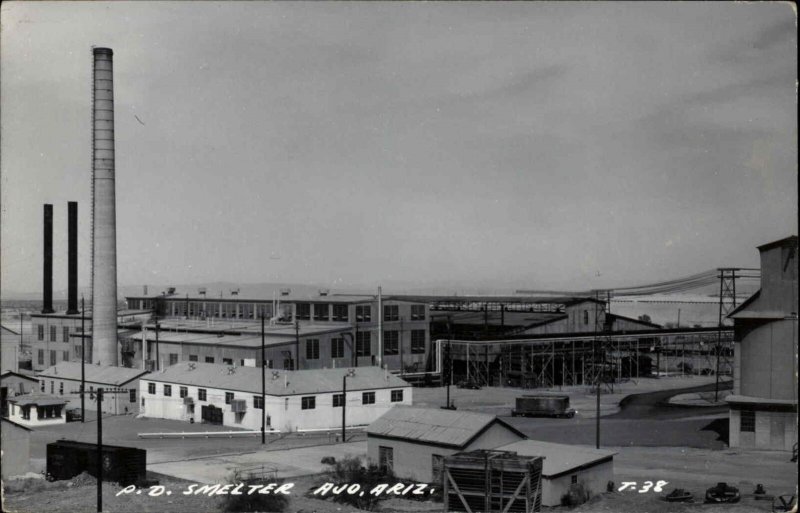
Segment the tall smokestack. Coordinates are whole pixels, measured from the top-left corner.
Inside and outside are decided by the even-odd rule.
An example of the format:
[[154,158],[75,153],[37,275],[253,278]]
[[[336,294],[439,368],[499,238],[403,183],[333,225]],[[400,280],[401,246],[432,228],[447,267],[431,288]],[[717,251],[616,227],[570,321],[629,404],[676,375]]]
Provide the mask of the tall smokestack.
[[50,313],[54,313],[52,299],[52,285],[53,263],[52,252],[53,230],[53,208],[52,204],[44,204],[43,217],[43,223],[44,227],[43,236],[43,304],[41,313],[45,314]]
[[93,48],[93,56],[92,183],[93,198],[92,221],[92,333],[93,361],[102,365],[118,366],[117,313],[115,187],[114,116],[113,93],[113,51],[108,48]]
[[66,313],[71,315],[79,313],[78,306],[78,206],[78,202],[68,202],[68,304]]

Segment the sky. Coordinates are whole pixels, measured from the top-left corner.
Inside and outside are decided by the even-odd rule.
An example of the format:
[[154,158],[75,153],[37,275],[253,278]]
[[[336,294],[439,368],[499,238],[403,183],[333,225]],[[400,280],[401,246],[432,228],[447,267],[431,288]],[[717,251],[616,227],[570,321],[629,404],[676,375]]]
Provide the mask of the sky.
[[3,2],[0,48],[2,251],[0,266],[3,293],[40,291],[42,282],[42,203],[55,204],[54,289],[66,289],[66,202],[80,202],[79,282],[89,284],[91,187],[91,46],[114,49],[118,279],[119,285],[212,283],[316,283],[339,289],[373,286],[580,290],[656,282],[720,267],[759,266],[756,246],[797,233],[797,128],[796,15],[790,3],[334,2],[253,2]]

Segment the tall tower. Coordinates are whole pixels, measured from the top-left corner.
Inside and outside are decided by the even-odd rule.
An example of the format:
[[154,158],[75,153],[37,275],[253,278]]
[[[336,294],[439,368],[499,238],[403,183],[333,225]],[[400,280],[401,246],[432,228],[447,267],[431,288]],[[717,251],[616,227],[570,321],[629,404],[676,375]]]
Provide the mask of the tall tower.
[[92,147],[92,345],[93,363],[118,366],[116,240],[115,189],[114,111],[113,96],[113,51],[108,48],[93,48]]

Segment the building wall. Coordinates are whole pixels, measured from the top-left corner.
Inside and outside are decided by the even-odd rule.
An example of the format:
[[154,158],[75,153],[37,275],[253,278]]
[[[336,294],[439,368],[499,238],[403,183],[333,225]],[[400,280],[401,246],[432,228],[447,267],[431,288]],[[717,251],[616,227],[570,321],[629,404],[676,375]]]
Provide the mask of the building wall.
[[[156,394],[148,393],[148,380],[140,380],[140,410],[143,416],[186,421],[193,417],[196,423],[202,420],[202,405],[212,405],[223,410],[223,425],[249,430],[261,430],[261,409],[254,408],[254,398],[261,394],[233,391],[233,399],[246,401],[246,412],[238,417],[230,404],[226,404],[225,397],[226,390],[214,388],[206,388],[206,401],[199,401],[198,386],[187,386],[187,396],[193,398],[194,412],[180,397],[180,384],[172,384],[171,397],[164,397],[164,383],[156,382]],[[300,429],[335,429],[341,427],[342,411],[341,407],[333,407],[333,395],[341,392],[331,392],[304,395],[282,396],[266,395],[265,413],[269,418],[269,426],[276,430],[289,431]],[[362,405],[362,391],[346,392],[346,422],[348,426],[369,424],[396,404],[412,405],[412,388],[409,386],[392,389],[375,390],[375,404]],[[302,397],[315,397],[315,409],[302,409]],[[403,402],[391,402],[391,390],[403,390]]]
[[66,423],[65,413],[63,406],[60,412],[60,416],[47,419],[39,419],[37,413],[36,406],[30,406],[30,419],[24,419],[22,415],[22,408],[13,403],[9,404],[9,419],[22,425],[33,428],[37,427],[62,424]]
[[572,483],[572,477],[577,475],[577,482],[583,484],[589,491],[593,495],[604,493],[607,489],[607,483],[614,480],[613,460],[552,479],[548,478],[542,478],[542,505],[550,507],[561,505],[561,497],[567,493]]
[[749,432],[741,431],[741,410],[734,409],[730,410],[729,438],[729,447],[736,447],[781,450],[789,451],[797,441],[797,414],[791,412],[755,411],[755,432]]
[[[116,415],[138,412],[139,378],[118,387],[107,384],[86,381],[85,409],[89,411],[97,411],[97,399],[95,391],[99,388],[121,390],[125,390],[125,393],[111,393],[105,394],[102,403],[102,413]],[[60,397],[67,401],[66,409],[81,407],[81,399],[79,394],[80,386],[80,381],[76,380],[36,376],[39,380],[39,391]],[[134,391],[133,401],[131,401],[130,389]]]
[[773,399],[796,400],[796,386],[795,377],[797,369],[797,363],[794,356],[797,350],[795,334],[793,330],[796,320],[780,320],[763,323],[745,322],[738,319],[736,333],[739,338],[740,364],[741,373],[740,380],[741,395]]
[[16,376],[11,375],[3,378],[2,381],[2,387],[7,389],[8,397],[30,393],[36,390],[36,382]]
[[383,438],[378,436],[368,435],[367,459],[376,466],[379,462],[379,447],[393,447],[394,472],[399,477],[429,483],[433,481],[432,464],[432,455],[448,456],[463,451],[483,449],[493,449],[499,446],[519,441],[522,437],[500,424],[495,424],[466,447],[462,448],[457,448],[441,445],[432,445],[420,443],[410,440],[399,440]]
[[11,423],[7,422],[3,422],[0,436],[1,440],[2,456],[2,479],[7,479],[13,476],[22,475],[29,471],[30,449],[30,432]]

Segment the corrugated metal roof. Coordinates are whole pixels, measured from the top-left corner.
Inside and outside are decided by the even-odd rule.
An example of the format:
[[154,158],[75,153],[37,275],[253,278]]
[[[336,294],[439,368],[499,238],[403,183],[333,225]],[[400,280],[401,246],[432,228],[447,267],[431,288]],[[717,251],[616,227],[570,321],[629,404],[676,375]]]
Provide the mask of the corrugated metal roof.
[[367,427],[368,434],[406,439],[462,447],[481,431],[491,423],[497,420],[495,416],[487,414],[465,411],[413,407],[397,405]]
[[522,440],[495,448],[497,450],[516,452],[519,456],[544,456],[544,461],[542,474],[547,477],[557,476],[562,474],[613,456],[618,453],[610,450],[598,449],[586,447],[552,443],[533,440]]
[[[261,369],[257,367],[237,367],[196,362],[182,362],[171,366],[160,372],[152,373],[144,378],[148,381],[180,384],[254,393],[261,393]],[[276,396],[338,392],[342,391],[342,378],[348,371],[344,368],[293,371],[266,369],[266,394]],[[411,387],[408,383],[396,376],[377,367],[356,367],[354,377],[347,377],[347,391],[354,391]]]
[[[85,368],[85,378],[87,382],[116,386],[120,386],[147,373],[145,370],[132,368],[109,366],[100,366],[86,363]],[[65,360],[36,374],[37,377],[44,377],[58,379],[67,379],[81,381],[81,364],[78,362],[66,362]]]

